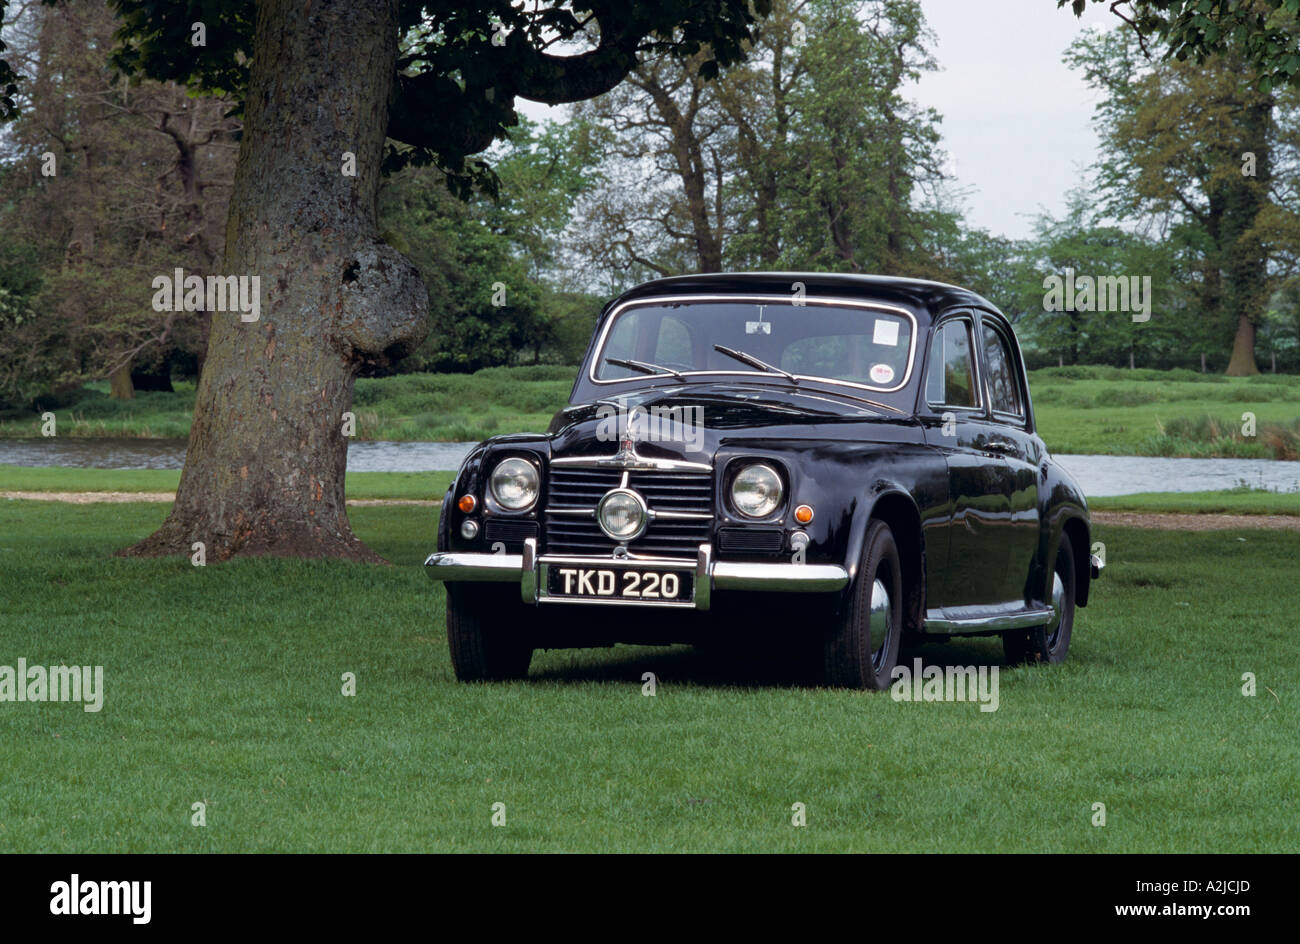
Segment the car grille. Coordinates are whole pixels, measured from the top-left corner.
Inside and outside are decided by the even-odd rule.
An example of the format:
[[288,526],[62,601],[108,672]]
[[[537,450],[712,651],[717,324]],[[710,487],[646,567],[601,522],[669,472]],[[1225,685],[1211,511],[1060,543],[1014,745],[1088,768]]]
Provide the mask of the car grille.
[[[651,521],[644,535],[628,544],[629,551],[640,554],[694,558],[700,544],[710,542],[713,508],[713,474],[706,472],[633,471],[629,472],[628,486],[642,495],[650,509],[656,512],[686,512],[709,514],[709,519],[690,520],[658,519]],[[602,532],[594,518],[551,513],[559,509],[593,510],[605,493],[621,484],[623,472],[615,470],[552,467],[549,474],[547,512],[544,516],[546,541],[545,552],[551,554],[604,555],[612,552],[617,544]]]
[[778,529],[740,528],[723,528],[719,530],[717,543],[720,553],[739,553],[772,554],[782,552],[784,545],[784,532]]
[[504,518],[488,518],[484,525],[484,540],[490,546],[499,542],[505,545],[506,553],[520,553],[526,539],[538,537],[538,525],[536,521]]

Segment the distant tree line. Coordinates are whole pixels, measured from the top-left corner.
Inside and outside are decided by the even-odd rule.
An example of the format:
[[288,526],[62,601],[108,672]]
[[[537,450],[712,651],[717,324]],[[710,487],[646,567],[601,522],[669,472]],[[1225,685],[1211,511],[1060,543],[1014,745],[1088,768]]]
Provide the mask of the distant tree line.
[[[1261,80],[1261,65],[1241,48],[1220,44],[1200,61],[1150,58],[1128,27],[1084,34],[1066,55],[1102,97],[1097,116],[1102,152],[1059,216],[1043,215],[1030,239],[1009,240],[968,224],[941,145],[939,115],[909,100],[909,85],[937,64],[918,0],[776,0],[745,60],[707,76],[708,49],[688,58],[647,56],[616,90],[569,109],[565,122],[518,123],[473,192],[432,166],[408,166],[386,179],[379,199],[382,237],[416,263],[427,285],[433,330],[414,352],[369,372],[466,371],[503,364],[575,362],[604,300],[639,280],[678,273],[752,269],[872,272],[953,281],[984,294],[1015,319],[1031,365],[1093,363],[1251,373],[1259,369],[1300,370],[1300,166],[1300,111],[1294,90]],[[0,132],[0,406],[24,406],[92,380],[106,381],[117,398],[199,372],[208,332],[204,313],[153,311],[151,279],[179,268],[200,276],[222,272],[223,231],[241,125],[235,100],[192,96],[176,84],[121,76],[109,60],[119,22],[105,0],[25,4],[3,24],[6,60],[27,78],[13,88],[18,114]],[[1136,322],[1127,312],[1045,307],[1046,280],[1070,271],[1086,278],[1144,276],[1151,284],[1151,319]]]

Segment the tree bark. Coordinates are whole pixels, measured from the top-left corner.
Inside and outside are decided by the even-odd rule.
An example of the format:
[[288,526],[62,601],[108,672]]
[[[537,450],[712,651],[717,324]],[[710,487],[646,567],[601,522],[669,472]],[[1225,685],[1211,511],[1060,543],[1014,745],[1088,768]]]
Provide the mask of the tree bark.
[[135,392],[129,364],[124,364],[113,371],[109,374],[110,388],[110,398],[118,400],[129,400],[134,398]]
[[[214,312],[185,463],[175,505],[159,531],[121,554],[149,556],[190,553],[193,542],[203,542],[208,562],[243,554],[382,560],[352,534],[343,496],[348,442],[342,435],[343,414],[350,408],[355,375],[365,365],[382,365],[419,343],[427,331],[427,293],[413,265],[377,236],[376,200],[398,41],[398,0],[354,4],[346,0],[260,0],[244,128],[226,232],[225,275],[260,276],[261,318],[245,322],[238,311]],[[344,152],[356,155],[356,176],[341,173]]]
[[1248,314],[1242,313],[1239,317],[1230,359],[1225,374],[1229,376],[1246,376],[1260,374],[1255,357],[1256,325]]

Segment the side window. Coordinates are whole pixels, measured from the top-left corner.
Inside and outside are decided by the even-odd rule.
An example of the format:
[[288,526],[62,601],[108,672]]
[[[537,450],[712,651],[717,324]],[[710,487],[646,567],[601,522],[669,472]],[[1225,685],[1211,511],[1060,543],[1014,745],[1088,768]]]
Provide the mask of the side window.
[[983,333],[985,353],[986,373],[993,411],[1023,417],[1019,380],[1016,365],[1009,342],[1002,332],[985,323]]
[[926,388],[927,400],[932,406],[947,406],[971,408],[978,406],[969,322],[963,319],[947,322],[935,331],[932,340]]

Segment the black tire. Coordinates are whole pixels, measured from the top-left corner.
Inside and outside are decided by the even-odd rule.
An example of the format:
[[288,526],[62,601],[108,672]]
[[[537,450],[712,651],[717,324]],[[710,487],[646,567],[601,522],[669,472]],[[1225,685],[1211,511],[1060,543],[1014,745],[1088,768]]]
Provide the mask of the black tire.
[[892,671],[897,664],[903,625],[903,586],[901,562],[896,543],[888,524],[882,521],[874,521],[869,524],[856,580],[848,600],[824,643],[824,670],[827,683],[835,687],[884,691],[892,684]]
[[522,604],[510,605],[510,601],[502,599],[512,588],[489,585],[472,587],[447,585],[446,617],[447,633],[452,663],[457,679],[463,682],[516,680],[526,678],[534,648],[527,636],[527,615]]
[[1039,663],[1055,664],[1063,662],[1067,656],[1071,639],[1075,613],[1076,575],[1073,550],[1069,538],[1063,535],[1059,547],[1049,587],[1050,602],[1054,611],[1054,617],[1050,623],[1027,630],[1010,631],[1002,635],[1007,662],[1013,665]]

